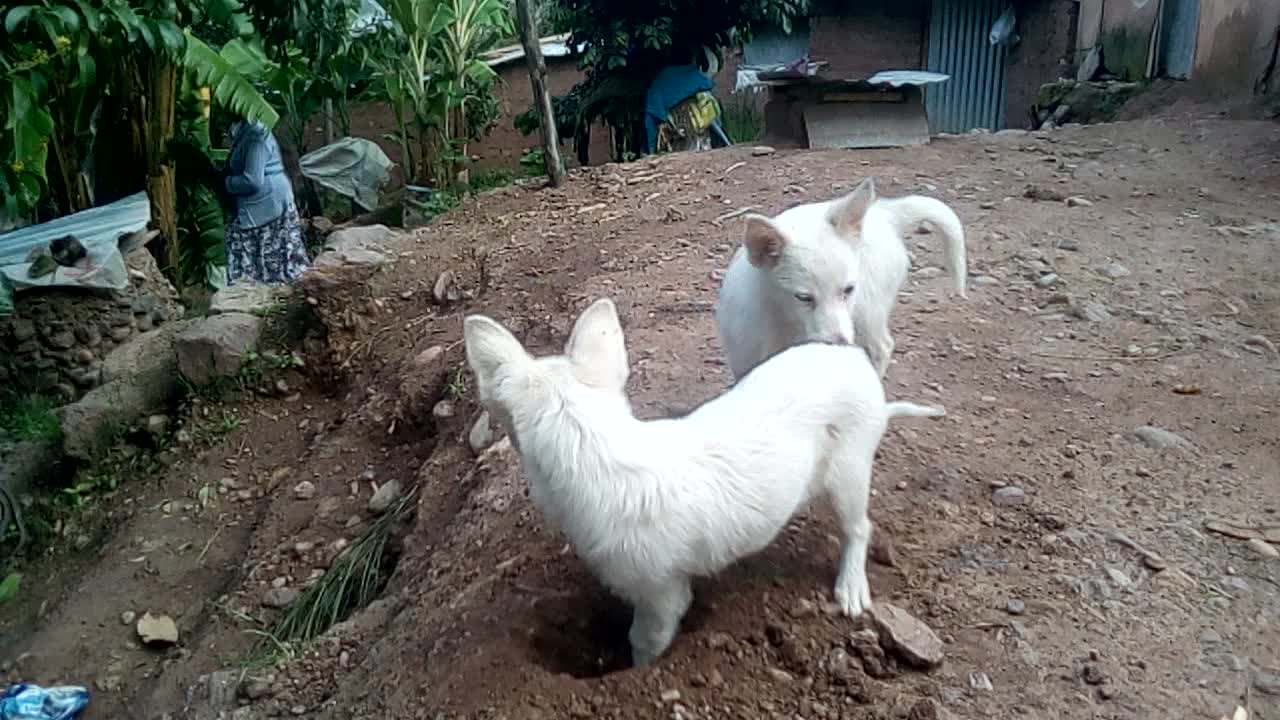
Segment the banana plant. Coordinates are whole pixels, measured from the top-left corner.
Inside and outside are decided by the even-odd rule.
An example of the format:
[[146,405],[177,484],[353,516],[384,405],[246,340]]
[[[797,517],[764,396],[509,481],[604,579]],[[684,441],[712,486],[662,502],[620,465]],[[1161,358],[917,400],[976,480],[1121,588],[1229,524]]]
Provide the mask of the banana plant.
[[117,113],[129,117],[125,137],[137,162],[117,163],[120,171],[137,173],[151,195],[153,213],[168,238],[176,237],[172,171],[165,171],[164,148],[173,134],[173,110],[180,72],[191,71],[214,88],[215,100],[233,111],[273,126],[279,115],[236,67],[234,46],[230,53],[215,51],[187,29],[198,23],[216,23],[238,37],[253,31],[236,0],[41,0],[0,10],[5,35],[0,38],[0,116],[5,117],[4,134],[0,138],[0,211],[8,220],[30,221],[36,208],[44,206],[58,214],[84,209],[90,204],[81,173],[89,152],[83,139],[93,134],[89,120],[100,103],[114,103]]

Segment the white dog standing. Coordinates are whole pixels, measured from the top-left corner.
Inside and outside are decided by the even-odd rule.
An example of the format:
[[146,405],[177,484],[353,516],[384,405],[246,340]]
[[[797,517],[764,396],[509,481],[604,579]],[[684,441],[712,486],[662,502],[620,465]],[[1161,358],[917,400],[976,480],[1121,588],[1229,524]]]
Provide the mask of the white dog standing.
[[955,213],[938,199],[915,195],[893,198],[877,197],[873,181],[869,177],[843,198],[797,206],[771,218],[755,214],[747,215],[745,236],[724,277],[717,306],[719,332],[732,373],[738,379],[767,358],[794,344],[810,341],[834,343],[856,342],[865,348],[881,378],[887,372],[894,347],[888,321],[911,265],[902,236],[927,221],[944,235],[947,264],[957,292],[965,297],[966,259],[963,227]]
[[857,347],[808,344],[793,348],[764,363],[732,389],[681,419],[642,421],[634,417],[624,388],[630,371],[622,329],[612,300],[600,299],[578,317],[563,355],[534,359],[511,333],[486,316],[472,315],[465,319],[465,345],[481,401],[508,431],[523,463],[533,499],[548,521],[566,533],[578,553],[605,585],[635,608],[629,636],[635,666],[649,665],[668,648],[692,599],[691,578],[716,573],[734,561],[765,548],[814,494],[829,494],[839,516],[845,540],[834,594],[845,614],[858,617],[872,602],[864,568],[871,527],[867,511],[873,459],[889,419],[899,416],[942,416],[944,409],[885,401],[882,385],[863,352]]

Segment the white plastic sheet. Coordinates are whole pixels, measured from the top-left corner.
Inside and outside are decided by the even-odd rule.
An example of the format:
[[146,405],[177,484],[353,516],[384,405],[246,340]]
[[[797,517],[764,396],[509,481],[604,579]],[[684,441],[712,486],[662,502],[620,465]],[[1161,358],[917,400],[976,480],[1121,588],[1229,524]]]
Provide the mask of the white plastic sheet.
[[[145,230],[151,218],[150,204],[145,193],[140,192],[110,204],[65,216],[43,224],[25,227],[0,236],[0,296],[6,295],[10,290],[18,292],[35,287],[76,287],[122,289],[128,286],[128,272],[118,243],[122,236]],[[47,246],[51,240],[69,234],[75,236],[86,249],[87,255],[73,267],[58,266],[54,272],[37,278],[27,276],[31,264],[27,258],[34,247]],[[0,297],[0,308],[7,298]]]

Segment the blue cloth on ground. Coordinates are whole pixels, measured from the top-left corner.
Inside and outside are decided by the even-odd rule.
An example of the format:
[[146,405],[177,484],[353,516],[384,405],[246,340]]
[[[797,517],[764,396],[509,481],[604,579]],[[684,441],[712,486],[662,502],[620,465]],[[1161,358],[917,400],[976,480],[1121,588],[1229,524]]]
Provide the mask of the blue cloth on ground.
[[653,153],[657,142],[658,127],[668,119],[670,110],[698,92],[711,90],[714,84],[695,64],[669,66],[659,71],[650,84],[647,94],[645,107],[646,153]]
[[46,688],[30,684],[23,683],[8,687],[0,697],[0,720],[74,720],[89,703],[89,694],[86,688],[75,686],[69,686]]

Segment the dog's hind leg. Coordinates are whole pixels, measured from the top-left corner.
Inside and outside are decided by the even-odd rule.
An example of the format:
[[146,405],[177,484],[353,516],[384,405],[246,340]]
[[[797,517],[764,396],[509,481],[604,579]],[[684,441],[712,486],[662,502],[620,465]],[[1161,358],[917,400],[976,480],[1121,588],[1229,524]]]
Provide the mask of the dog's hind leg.
[[688,578],[681,577],[658,583],[647,584],[640,592],[634,594],[634,615],[629,634],[634,667],[643,667],[651,664],[668,649],[678,630],[680,622],[692,602],[691,586]]
[[846,615],[857,618],[872,604],[866,572],[866,561],[873,527],[867,513],[873,460],[879,437],[877,433],[867,433],[864,429],[859,437],[842,437],[833,452],[828,472],[827,487],[838,515],[844,536],[841,563],[834,589],[835,600]]

